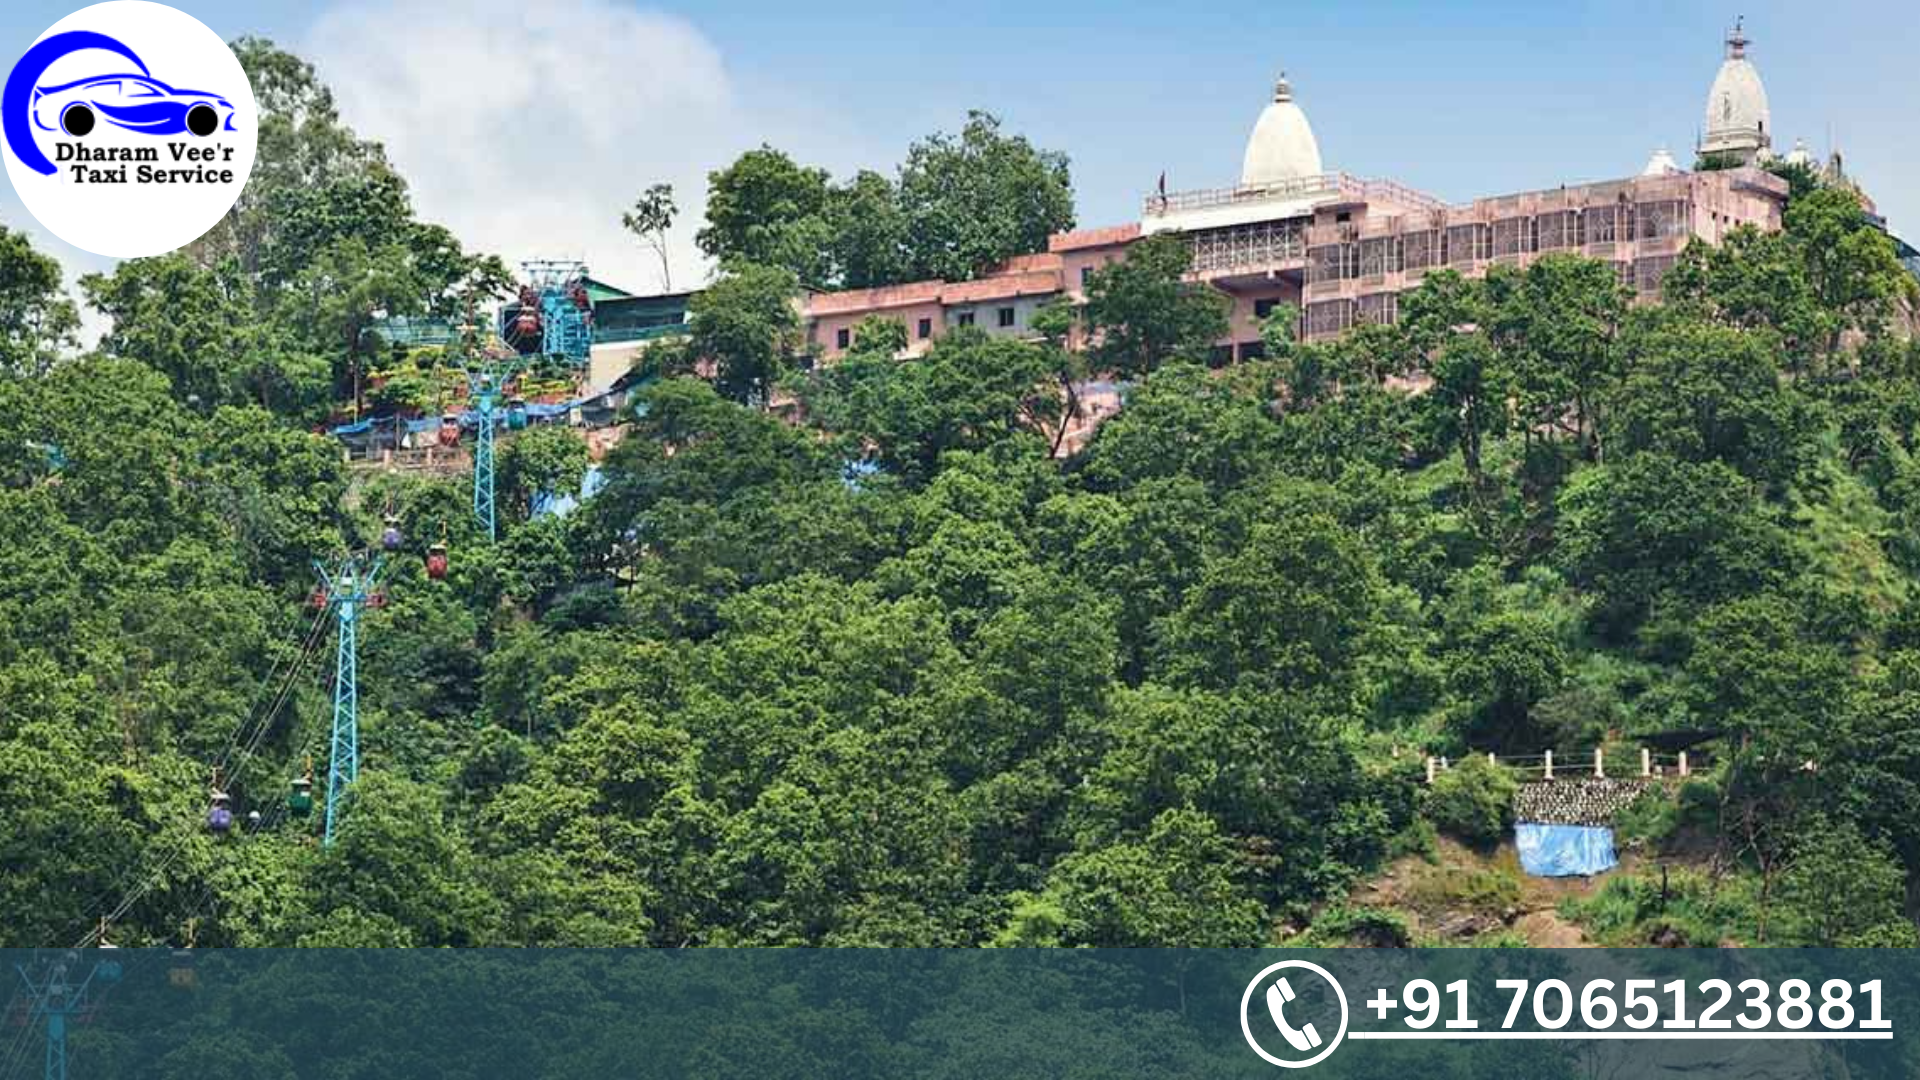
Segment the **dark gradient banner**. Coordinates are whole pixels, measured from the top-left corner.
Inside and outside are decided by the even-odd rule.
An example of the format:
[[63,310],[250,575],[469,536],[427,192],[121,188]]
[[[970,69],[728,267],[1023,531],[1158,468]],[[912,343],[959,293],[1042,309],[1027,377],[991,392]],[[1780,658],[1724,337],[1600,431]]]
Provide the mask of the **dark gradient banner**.
[[0,1080],[47,1076],[62,1061],[73,1079],[248,1080],[378,1078],[787,1078],[1254,1077],[1296,1072],[1317,1077],[1468,1078],[1909,1078],[1920,1074],[1920,957],[1911,951],[1715,950],[1080,950],[289,951],[48,950],[1,952],[10,982]]

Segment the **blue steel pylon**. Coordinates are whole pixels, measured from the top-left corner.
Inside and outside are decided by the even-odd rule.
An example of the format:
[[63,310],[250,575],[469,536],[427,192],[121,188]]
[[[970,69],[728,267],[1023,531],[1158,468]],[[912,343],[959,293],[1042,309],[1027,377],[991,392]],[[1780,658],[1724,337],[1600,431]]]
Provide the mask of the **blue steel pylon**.
[[470,396],[479,418],[473,469],[473,506],[475,515],[490,542],[496,538],[495,457],[495,408],[499,386],[495,380],[493,366],[489,364],[477,371],[469,371]]
[[378,605],[384,596],[374,590],[383,561],[356,555],[347,555],[333,573],[317,561],[314,565],[321,581],[322,596],[328,608],[334,612],[338,626],[333,710],[324,821],[323,844],[331,845],[348,786],[357,779],[359,761],[357,711],[357,631],[359,611],[365,607]]
[[117,982],[122,974],[119,961],[105,960],[96,963],[81,978],[76,969],[80,961],[77,952],[70,952],[51,964],[44,979],[37,983],[24,967],[16,965],[15,969],[25,985],[30,1008],[28,1023],[44,1020],[45,1026],[45,1080],[67,1080],[67,1029],[69,1020],[81,1018],[91,1013],[95,1007],[88,993],[96,979],[103,985]]

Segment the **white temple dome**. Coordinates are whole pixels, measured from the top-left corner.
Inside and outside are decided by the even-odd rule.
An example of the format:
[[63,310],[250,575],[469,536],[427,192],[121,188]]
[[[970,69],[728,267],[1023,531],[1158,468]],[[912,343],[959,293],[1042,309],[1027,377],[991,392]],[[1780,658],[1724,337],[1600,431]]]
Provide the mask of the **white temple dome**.
[[1648,161],[1641,175],[1649,177],[1672,175],[1677,174],[1683,171],[1666,147],[1660,147],[1653,154]]
[[1291,88],[1283,73],[1276,86],[1273,101],[1262,112],[1248,141],[1243,162],[1241,181],[1242,186],[1266,185],[1320,175],[1323,171],[1318,145],[1305,114],[1294,101]]
[[1733,153],[1752,159],[1771,146],[1770,112],[1765,90],[1757,70],[1746,56],[1747,39],[1741,26],[1737,24],[1727,39],[1727,54],[1712,85],[1706,105],[1702,152],[1709,154]]
[[1797,139],[1793,148],[1785,159],[1786,164],[1815,168],[1816,163],[1804,139]]

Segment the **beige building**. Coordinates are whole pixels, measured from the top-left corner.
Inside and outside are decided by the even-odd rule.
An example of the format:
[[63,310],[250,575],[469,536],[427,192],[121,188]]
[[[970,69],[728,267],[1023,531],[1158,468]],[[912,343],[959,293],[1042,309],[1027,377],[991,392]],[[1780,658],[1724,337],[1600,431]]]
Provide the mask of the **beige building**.
[[[1325,170],[1315,133],[1292,84],[1283,74],[1249,136],[1237,185],[1147,196],[1139,222],[1056,235],[1044,254],[1023,256],[969,283],[925,282],[811,296],[805,310],[810,337],[828,360],[845,351],[857,321],[873,313],[902,320],[908,328],[907,356],[921,355],[932,339],[957,325],[973,325],[998,333],[1025,334],[1034,308],[1056,296],[1079,302],[1091,274],[1142,236],[1177,233],[1192,247],[1191,279],[1219,290],[1232,301],[1229,334],[1215,344],[1219,360],[1258,355],[1261,323],[1281,304],[1297,307],[1304,340],[1327,340],[1360,323],[1392,323],[1398,319],[1398,295],[1440,268],[1478,276],[1494,265],[1524,266],[1548,253],[1571,252],[1611,262],[1625,285],[1642,298],[1658,297],[1663,276],[1683,246],[1695,237],[1714,243],[1739,224],[1779,229],[1789,185],[1761,167],[1772,158],[1769,105],[1741,25],[1727,35],[1726,56],[1709,92],[1700,154],[1731,168],[1689,173],[1662,148],[1637,176],[1491,197],[1455,205],[1400,183]],[[1788,160],[1812,161],[1802,143]]]

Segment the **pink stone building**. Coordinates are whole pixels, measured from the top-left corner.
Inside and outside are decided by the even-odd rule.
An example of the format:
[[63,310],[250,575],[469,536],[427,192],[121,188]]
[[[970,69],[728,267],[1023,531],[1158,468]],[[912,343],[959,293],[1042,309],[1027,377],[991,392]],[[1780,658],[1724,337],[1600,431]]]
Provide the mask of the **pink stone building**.
[[[1767,100],[1738,25],[1727,38],[1727,55],[1708,95],[1706,132],[1697,151],[1731,168],[1687,173],[1660,149],[1640,174],[1615,180],[1491,197],[1456,206],[1403,184],[1324,170],[1314,132],[1283,74],[1247,141],[1239,184],[1215,189],[1154,194],[1144,200],[1140,222],[1056,234],[1045,253],[1020,257],[969,283],[922,282],[881,289],[815,294],[804,303],[809,333],[828,361],[846,351],[854,324],[871,313],[899,319],[908,327],[907,357],[923,354],[932,338],[957,325],[974,325],[999,334],[1029,335],[1032,311],[1055,296],[1081,302],[1090,276],[1144,236],[1175,232],[1192,246],[1191,279],[1217,289],[1231,300],[1230,333],[1215,344],[1218,359],[1244,359],[1258,354],[1262,321],[1283,304],[1297,308],[1304,340],[1327,340],[1358,324],[1396,322],[1399,295],[1442,267],[1474,277],[1497,265],[1524,266],[1548,253],[1571,252],[1611,262],[1636,296],[1652,299],[1682,246],[1696,238],[1715,243],[1738,224],[1779,229],[1789,185],[1760,167],[1772,158]],[[1802,146],[1788,160],[1811,161]]]

